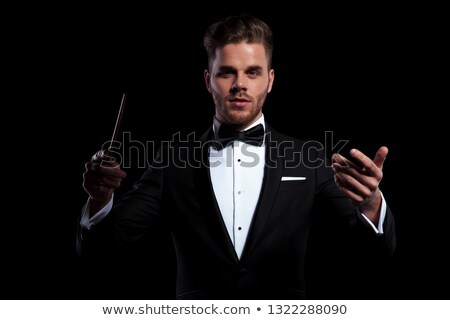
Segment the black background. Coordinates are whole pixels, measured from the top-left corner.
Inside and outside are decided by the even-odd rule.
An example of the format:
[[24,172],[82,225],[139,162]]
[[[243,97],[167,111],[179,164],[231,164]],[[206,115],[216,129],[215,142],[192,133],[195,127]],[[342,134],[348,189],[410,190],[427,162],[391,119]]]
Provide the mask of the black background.
[[[201,44],[204,31],[210,23],[230,13],[252,13],[265,20],[273,29],[275,37],[274,61],[275,83],[264,108],[266,119],[276,130],[301,139],[323,140],[325,131],[333,131],[335,140],[350,140],[349,146],[358,148],[372,156],[381,144],[390,147],[381,188],[396,218],[398,239],[398,249],[391,263],[380,271],[383,287],[376,290],[375,298],[400,299],[449,299],[449,294],[440,290],[449,282],[444,262],[446,241],[445,219],[448,212],[444,190],[437,188],[432,179],[444,175],[447,170],[439,160],[443,152],[436,145],[445,127],[440,124],[443,119],[435,110],[434,94],[428,69],[433,68],[432,53],[434,42],[430,39],[425,16],[404,8],[294,8],[279,5],[275,8],[237,7],[214,10],[208,7],[187,9],[175,6],[169,10],[111,7],[96,11],[91,8],[57,8],[57,14],[28,15],[8,27],[12,33],[22,21],[28,25],[20,36],[11,37],[11,83],[18,84],[13,105],[18,113],[18,129],[8,135],[19,141],[20,132],[27,132],[27,143],[16,143],[10,150],[12,156],[5,167],[6,175],[12,174],[11,195],[4,201],[14,208],[5,212],[5,225],[2,242],[6,280],[2,296],[9,299],[171,298],[173,293],[173,258],[169,245],[151,245],[142,253],[136,249],[109,268],[84,265],[75,252],[75,222],[86,198],[81,186],[84,164],[111,136],[122,93],[127,91],[128,97],[122,130],[129,131],[135,140],[157,142],[168,139],[176,132],[201,134],[211,123],[214,112],[212,101],[202,79],[207,57]],[[131,168],[123,189],[128,188],[143,169]],[[367,286],[378,286],[370,281],[372,274],[363,280],[346,276],[350,284],[367,282]],[[162,232],[147,240],[166,239],[166,234]],[[358,292],[351,292],[347,297],[358,297]],[[358,270],[366,266],[354,265]]]

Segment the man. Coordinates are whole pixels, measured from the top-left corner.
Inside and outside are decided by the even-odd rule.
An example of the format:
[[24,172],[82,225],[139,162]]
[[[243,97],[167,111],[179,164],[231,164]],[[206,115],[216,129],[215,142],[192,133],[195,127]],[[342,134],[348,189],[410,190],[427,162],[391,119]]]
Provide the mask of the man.
[[110,244],[125,245],[140,238],[157,224],[164,223],[170,227],[177,259],[177,274],[176,295],[177,299],[237,299],[241,298],[282,299],[305,298],[305,258],[310,227],[316,216],[330,217],[339,221],[337,227],[344,225],[356,230],[379,246],[379,252],[393,252],[395,246],[394,221],[378,187],[382,177],[382,167],[387,154],[387,147],[381,147],[372,160],[358,150],[351,150],[351,160],[337,154],[333,155],[332,169],[326,166],[325,156],[306,142],[287,137],[273,130],[265,121],[262,110],[267,94],[271,91],[275,74],[271,68],[272,50],[272,32],[263,21],[251,16],[233,16],[212,25],[205,34],[204,45],[208,54],[208,68],[204,73],[205,83],[214,100],[215,114],[212,127],[197,141],[161,149],[157,160],[135,185],[133,189],[113,205],[113,194],[126,174],[105,152],[99,151],[86,165],[84,187],[90,197],[81,217],[78,246],[81,252],[87,254]]

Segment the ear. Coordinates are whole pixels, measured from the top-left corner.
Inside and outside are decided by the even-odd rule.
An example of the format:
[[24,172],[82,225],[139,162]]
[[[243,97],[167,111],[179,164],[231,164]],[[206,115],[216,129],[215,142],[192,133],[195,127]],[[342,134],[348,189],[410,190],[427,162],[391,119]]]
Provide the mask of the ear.
[[267,93],[270,93],[271,92],[274,79],[275,75],[274,74],[274,69],[271,69],[269,72],[269,82],[268,86]]
[[211,76],[207,69],[205,69],[204,72],[204,77],[207,90],[211,93],[211,86],[210,79],[211,81]]

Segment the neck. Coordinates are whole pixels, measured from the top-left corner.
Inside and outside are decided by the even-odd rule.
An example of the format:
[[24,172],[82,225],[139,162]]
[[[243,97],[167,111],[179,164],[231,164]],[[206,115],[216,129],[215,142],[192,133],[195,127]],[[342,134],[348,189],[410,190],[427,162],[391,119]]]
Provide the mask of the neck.
[[215,115],[215,120],[219,122],[221,124],[225,124],[232,128],[236,131],[242,131],[247,129],[253,126],[253,124],[259,120],[260,120],[263,115],[261,112],[257,117],[254,118],[251,122],[244,124],[239,124],[227,122],[220,119]]

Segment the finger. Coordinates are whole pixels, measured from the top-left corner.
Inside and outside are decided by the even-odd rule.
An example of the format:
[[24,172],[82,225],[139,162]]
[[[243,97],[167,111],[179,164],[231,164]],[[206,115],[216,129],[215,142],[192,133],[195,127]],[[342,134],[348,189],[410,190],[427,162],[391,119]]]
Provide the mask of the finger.
[[367,176],[366,173],[362,172],[360,169],[356,169],[351,167],[344,167],[342,166],[338,163],[334,163],[333,162],[332,167],[335,173],[343,173],[351,176],[365,186],[370,190],[373,190],[377,188],[379,184],[379,181],[375,178],[371,176]]
[[100,150],[98,151],[92,156],[91,160],[94,161],[98,161],[105,158],[107,156],[107,152],[106,154],[105,150]]
[[115,162],[115,158],[112,156],[110,151],[108,150],[99,150],[92,156],[91,161],[96,162],[100,162],[105,166],[113,166],[113,167],[117,166],[117,163]]
[[113,167],[108,166],[104,166],[100,163],[90,161],[92,162],[87,162],[85,166],[86,170],[93,171],[99,174],[112,176],[115,177],[120,178],[124,178],[126,174],[123,170],[119,169],[119,166]]
[[104,166],[100,163],[90,161],[92,162],[87,162],[85,166],[88,171],[90,170],[102,175],[105,175],[123,179],[126,177],[126,172],[120,169],[118,163],[116,167]]
[[96,185],[100,185],[116,189],[120,187],[122,180],[117,178],[112,178],[108,176],[100,175],[95,172],[91,171],[86,171],[83,176],[85,185],[86,184]]
[[388,148],[384,146],[381,146],[377,152],[373,161],[374,163],[378,168],[382,169],[383,165],[388,153]]
[[336,153],[332,155],[332,158],[333,162],[337,163],[342,167],[349,167],[353,168],[357,170],[360,170],[360,168],[354,163],[350,160],[340,154]]
[[335,181],[338,186],[343,193],[351,200],[353,204],[357,206],[362,202],[364,201],[364,198],[360,195],[356,193],[352,190],[346,187],[346,185],[342,182],[338,176],[335,176]]
[[341,173],[337,173],[336,176],[341,185],[362,197],[364,199],[370,197],[371,193],[371,190],[367,187],[351,176],[347,174]]
[[352,149],[349,154],[355,159],[357,163],[361,168],[362,172],[367,172],[367,175],[370,175],[376,177],[379,181],[381,178],[381,173],[380,168],[376,166],[374,162],[362,152],[356,149]]
[[92,173],[93,172],[89,173],[89,172],[84,175],[84,182],[85,184],[96,185],[106,186],[107,187],[116,189],[120,187],[122,180],[120,179],[111,179],[107,177],[103,176],[98,176]]

